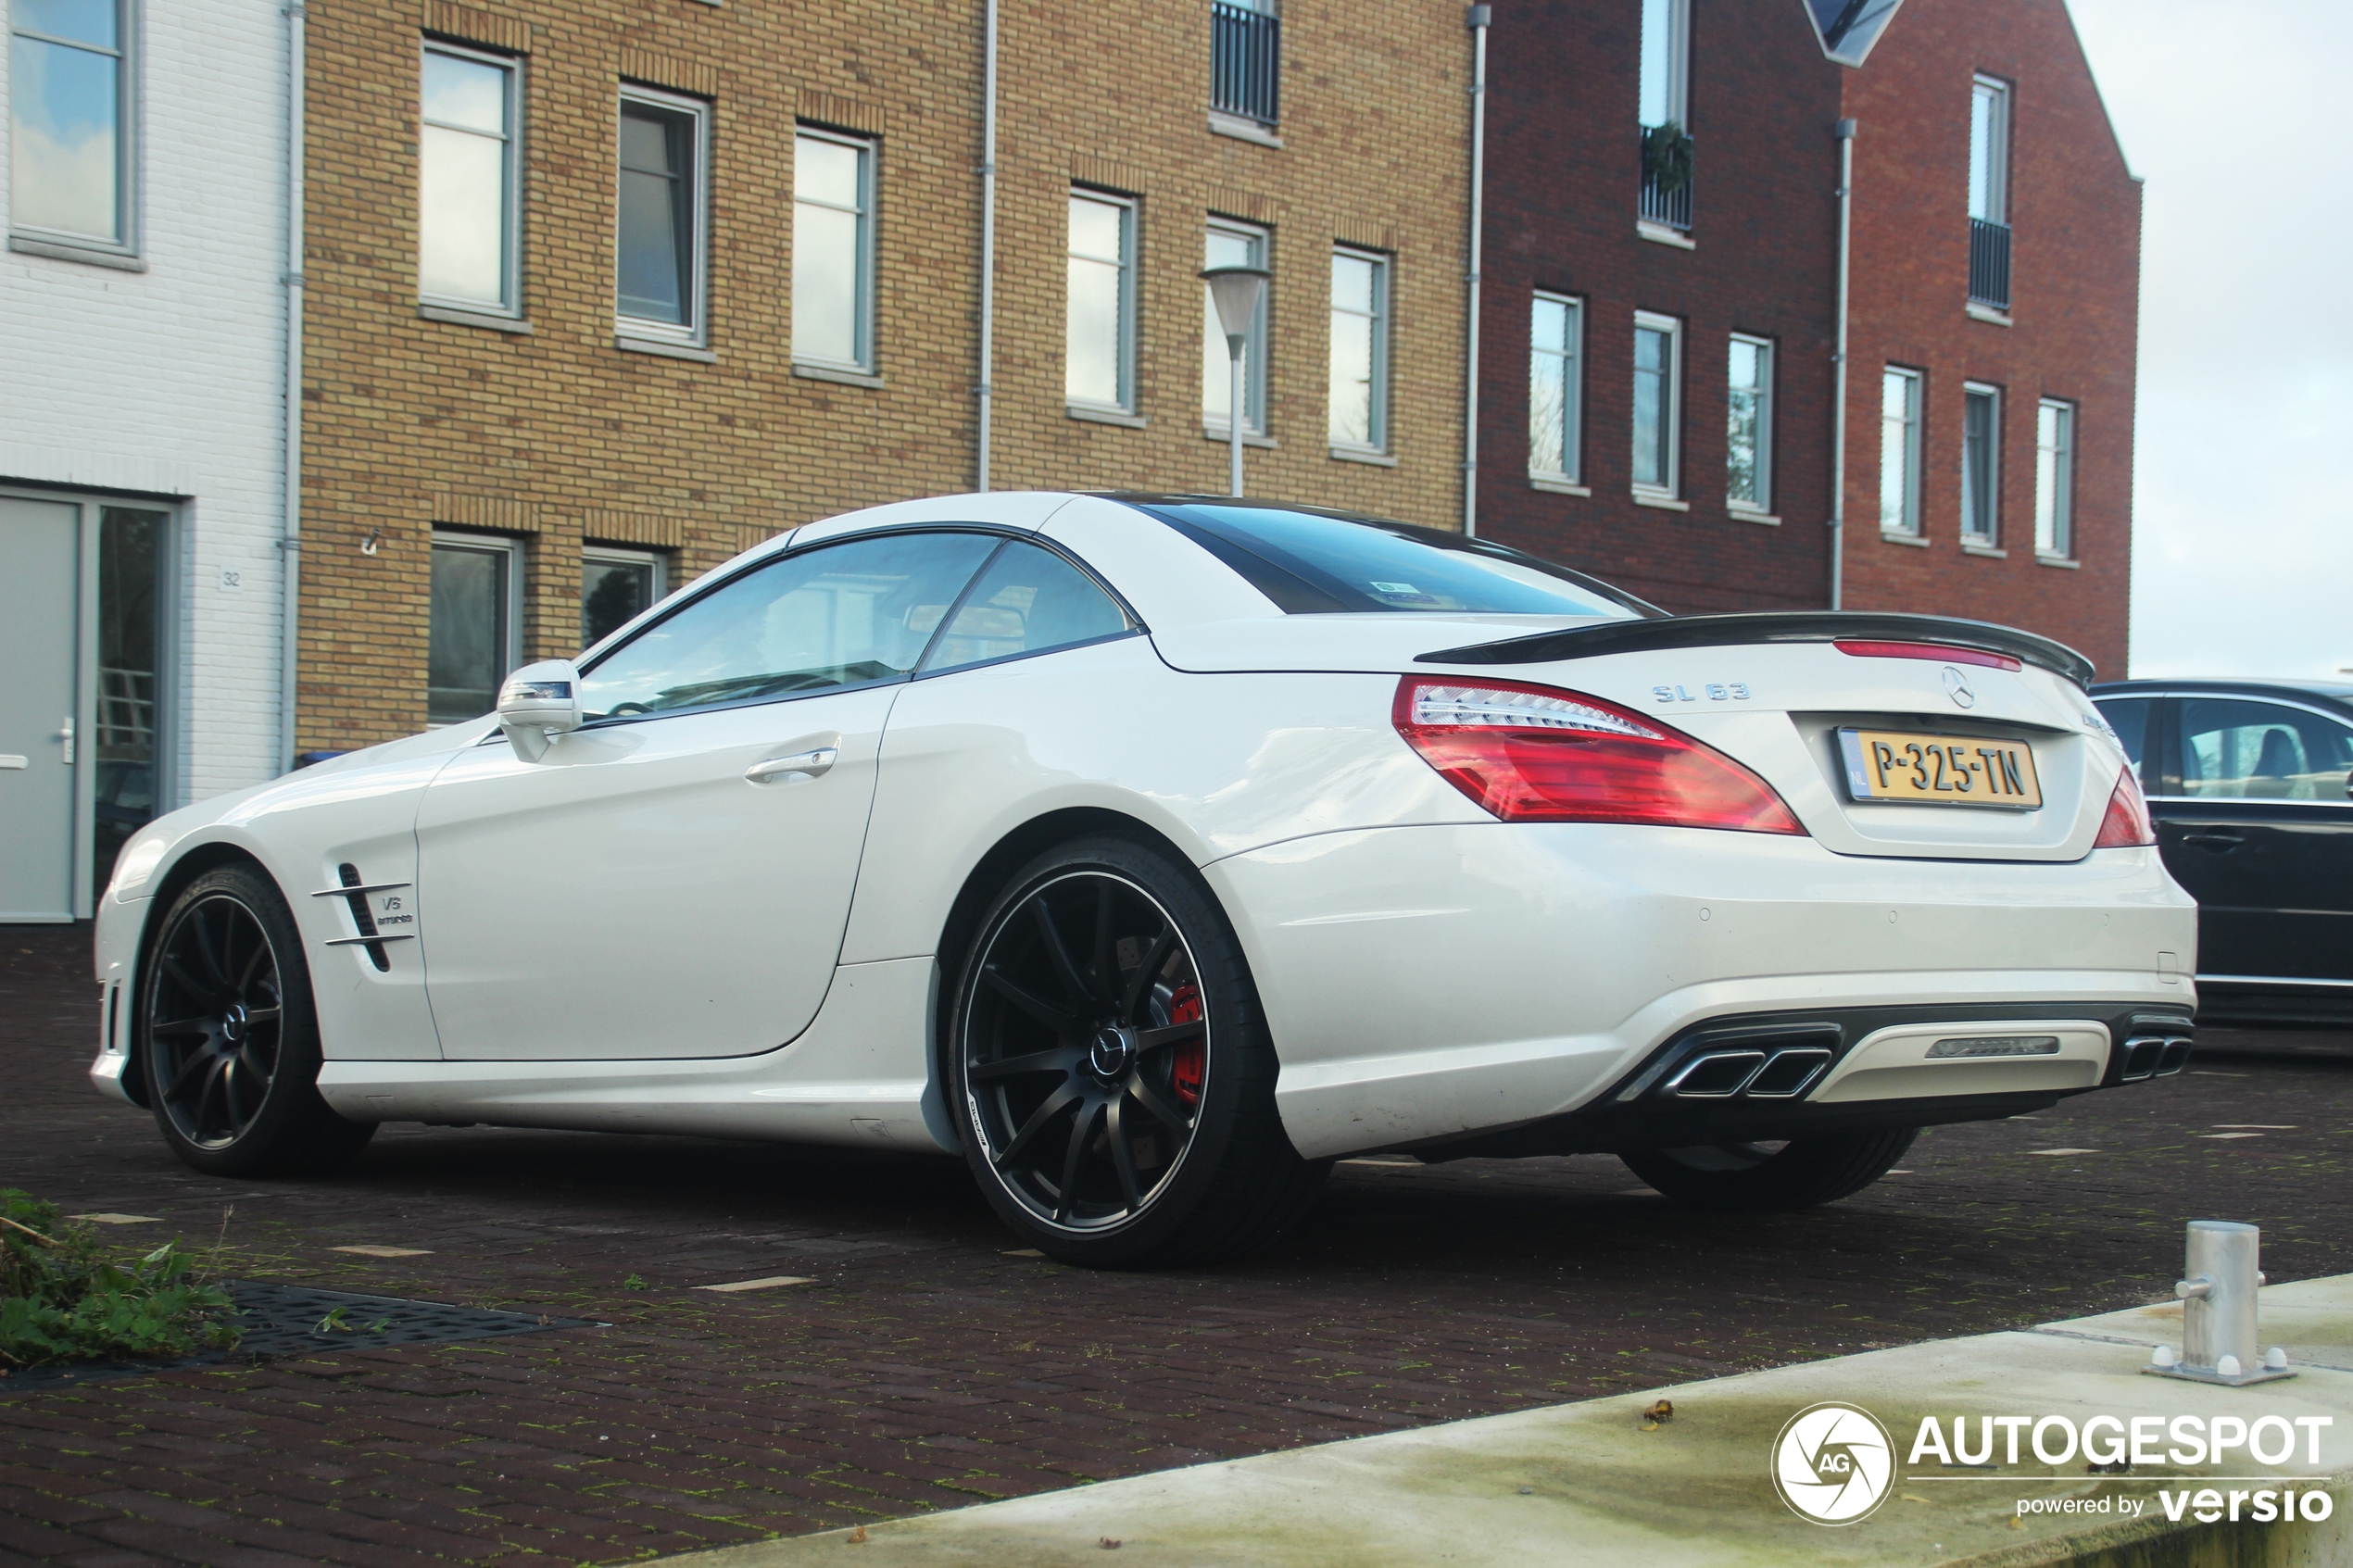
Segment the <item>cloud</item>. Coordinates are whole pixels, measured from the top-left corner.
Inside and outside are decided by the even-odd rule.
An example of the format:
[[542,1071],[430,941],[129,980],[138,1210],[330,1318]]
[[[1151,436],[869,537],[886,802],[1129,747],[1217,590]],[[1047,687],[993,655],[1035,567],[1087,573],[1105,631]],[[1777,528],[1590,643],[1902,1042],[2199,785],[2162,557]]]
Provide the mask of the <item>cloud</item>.
[[2133,672],[2333,676],[2353,661],[2353,492],[2346,453],[2353,447],[2353,291],[2347,288],[2344,257],[2353,250],[2353,140],[2341,104],[2353,49],[2353,8],[2337,0],[2246,0],[2223,9],[2203,0],[2072,0],[2071,8],[2133,169],[2146,179],[2137,433]]

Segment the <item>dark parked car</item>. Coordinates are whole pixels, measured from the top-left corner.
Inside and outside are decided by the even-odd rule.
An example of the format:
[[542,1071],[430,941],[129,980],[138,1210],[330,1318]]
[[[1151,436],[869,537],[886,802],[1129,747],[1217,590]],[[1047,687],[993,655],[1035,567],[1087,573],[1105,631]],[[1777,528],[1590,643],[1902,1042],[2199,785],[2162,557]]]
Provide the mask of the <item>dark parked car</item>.
[[2137,680],[2096,685],[2092,695],[2140,769],[2166,866],[2200,905],[2198,975],[2201,1022],[2341,1027],[2353,1022],[2353,684],[2245,680]]

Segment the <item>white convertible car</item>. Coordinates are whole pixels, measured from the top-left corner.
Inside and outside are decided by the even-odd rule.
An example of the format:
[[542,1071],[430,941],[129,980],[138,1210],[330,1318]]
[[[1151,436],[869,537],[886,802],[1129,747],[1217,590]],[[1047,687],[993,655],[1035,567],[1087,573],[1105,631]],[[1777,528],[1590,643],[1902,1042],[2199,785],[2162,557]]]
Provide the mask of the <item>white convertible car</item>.
[[1837,1199],[1883,1174],[1923,1125],[2006,1116],[2182,1068],[2192,1044],[2195,908],[2161,868],[2133,771],[2085,693],[2089,663],[2045,638],[1967,621],[1819,612],[1672,617],[1579,574],[1479,540],[1314,508],[1180,496],[1000,493],[887,506],[802,527],[730,562],[580,656],[518,671],[493,715],[356,753],[162,818],[126,847],[96,925],[105,1036],[92,1076],[106,1093],[150,1109],[171,1148],[200,1170],[234,1175],[319,1170],[350,1155],[386,1120],[691,1134],[961,1153],[1006,1223],[1057,1258],[1112,1266],[1201,1261],[1263,1243],[1302,1211],[1333,1159],[1383,1149],[1444,1159],[1608,1151],[1677,1200],[1781,1209]]

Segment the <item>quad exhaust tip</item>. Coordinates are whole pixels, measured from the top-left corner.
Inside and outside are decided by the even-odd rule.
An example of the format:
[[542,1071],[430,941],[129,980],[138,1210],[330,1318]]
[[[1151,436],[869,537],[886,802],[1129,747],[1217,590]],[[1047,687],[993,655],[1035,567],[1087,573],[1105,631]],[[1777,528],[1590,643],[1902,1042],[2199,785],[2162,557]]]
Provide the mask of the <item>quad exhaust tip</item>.
[[2131,1082],[2178,1073],[2185,1067],[2193,1049],[2194,1040],[2185,1035],[2146,1034],[2129,1036],[2123,1046],[2124,1061],[2120,1081]]
[[1675,1073],[1664,1086],[1666,1094],[1684,1099],[1793,1099],[1812,1085],[1831,1060],[1831,1053],[1826,1047],[1804,1046],[1721,1049],[1699,1055]]

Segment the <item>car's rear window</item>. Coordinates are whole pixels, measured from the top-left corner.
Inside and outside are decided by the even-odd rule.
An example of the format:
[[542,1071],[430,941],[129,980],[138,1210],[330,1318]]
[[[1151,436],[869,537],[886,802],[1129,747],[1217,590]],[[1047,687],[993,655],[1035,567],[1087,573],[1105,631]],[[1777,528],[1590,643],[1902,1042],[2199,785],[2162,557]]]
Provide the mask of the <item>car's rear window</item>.
[[1295,508],[1157,501],[1139,505],[1219,558],[1289,614],[1418,612],[1466,614],[1521,614],[1629,619],[1664,612],[1580,573],[1491,542],[1397,522]]

